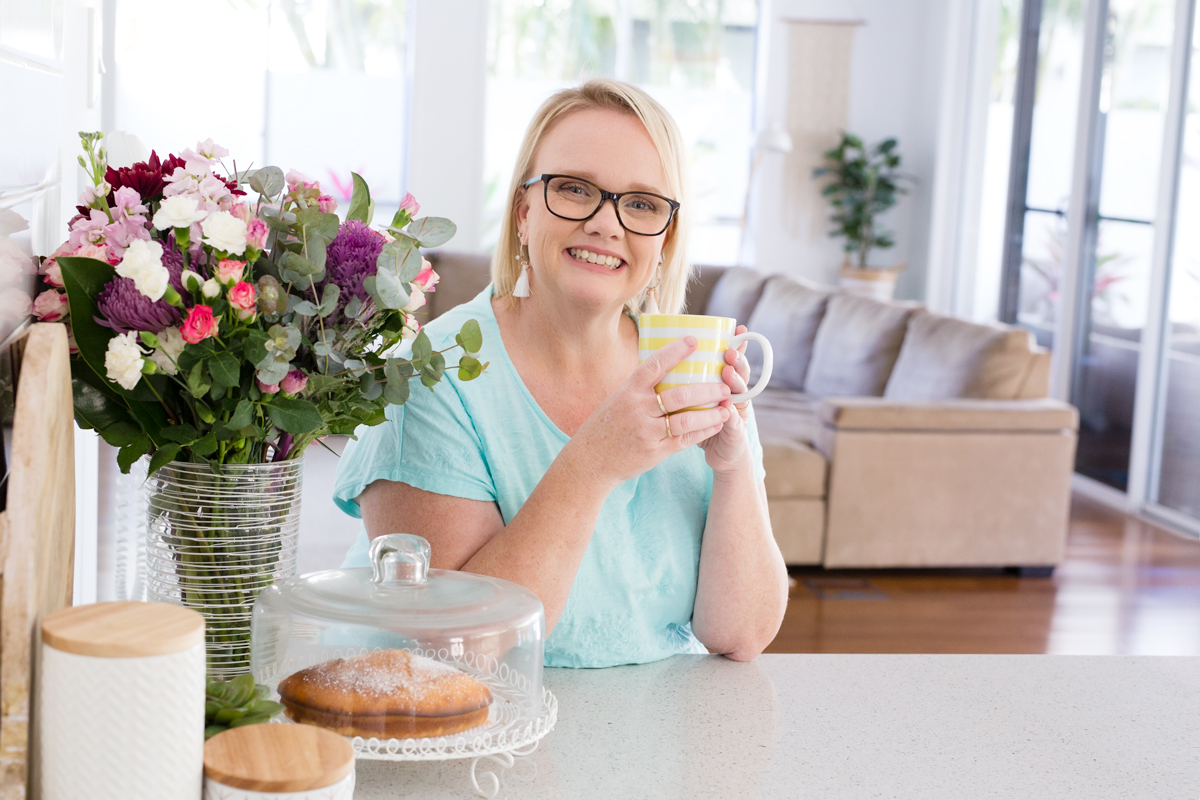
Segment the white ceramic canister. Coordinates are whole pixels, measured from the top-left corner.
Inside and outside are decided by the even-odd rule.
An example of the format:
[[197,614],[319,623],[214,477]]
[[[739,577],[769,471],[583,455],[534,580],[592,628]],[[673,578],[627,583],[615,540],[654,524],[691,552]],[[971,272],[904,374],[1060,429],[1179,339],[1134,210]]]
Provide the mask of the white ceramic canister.
[[181,607],[157,603],[114,602],[67,608],[46,617],[43,622],[37,738],[40,752],[39,769],[43,800],[199,800],[202,791],[205,678],[204,623],[200,614]]
[[284,723],[250,725],[231,729],[216,735],[204,747],[205,800],[352,800],[355,785],[354,752],[347,738],[314,726]]

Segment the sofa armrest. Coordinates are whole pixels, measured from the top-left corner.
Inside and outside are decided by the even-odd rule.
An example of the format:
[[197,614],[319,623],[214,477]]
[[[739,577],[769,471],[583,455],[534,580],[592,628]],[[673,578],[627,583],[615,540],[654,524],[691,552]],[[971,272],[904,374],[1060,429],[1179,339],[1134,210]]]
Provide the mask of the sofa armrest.
[[1015,431],[1076,431],[1078,427],[1078,411],[1071,404],[1047,398],[1023,400],[995,400],[961,399],[938,401],[896,401],[878,397],[857,397],[853,398],[825,398],[818,406],[818,418],[822,427],[839,431],[863,430],[880,431],[982,431],[992,432]]

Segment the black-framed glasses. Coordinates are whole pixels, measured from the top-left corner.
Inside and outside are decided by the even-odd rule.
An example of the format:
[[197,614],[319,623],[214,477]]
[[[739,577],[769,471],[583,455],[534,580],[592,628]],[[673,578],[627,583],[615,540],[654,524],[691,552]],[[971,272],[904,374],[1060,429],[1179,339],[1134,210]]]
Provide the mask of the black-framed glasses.
[[554,216],[573,221],[586,221],[597,214],[606,200],[612,200],[619,224],[626,230],[637,235],[654,236],[664,232],[680,207],[680,202],[653,193],[639,192],[612,193],[602,189],[589,181],[574,176],[555,174],[543,174],[524,183],[522,188],[527,188],[540,181],[544,183],[544,197],[547,208]]

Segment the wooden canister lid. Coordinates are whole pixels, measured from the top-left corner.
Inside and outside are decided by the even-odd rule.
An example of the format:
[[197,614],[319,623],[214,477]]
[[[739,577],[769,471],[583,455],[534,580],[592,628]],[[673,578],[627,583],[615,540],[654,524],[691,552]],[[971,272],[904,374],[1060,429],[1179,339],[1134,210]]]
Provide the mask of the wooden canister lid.
[[268,793],[298,792],[328,787],[344,779],[354,768],[354,750],[347,739],[330,731],[309,725],[268,723],[232,728],[213,737],[204,746],[204,772],[209,779],[228,787]]
[[204,642],[204,619],[199,613],[179,606],[161,603],[125,602],[108,602],[63,609],[47,616],[42,623],[42,642],[56,650],[79,655],[107,658],[123,658],[167,655],[181,652]]

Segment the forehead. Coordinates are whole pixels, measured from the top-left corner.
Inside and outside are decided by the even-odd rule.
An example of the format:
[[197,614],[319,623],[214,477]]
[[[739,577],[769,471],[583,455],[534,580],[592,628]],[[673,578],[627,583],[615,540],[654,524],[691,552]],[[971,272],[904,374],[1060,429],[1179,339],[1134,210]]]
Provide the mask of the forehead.
[[533,174],[558,173],[586,178],[610,191],[646,190],[667,195],[668,184],[660,156],[643,124],[634,115],[606,109],[588,109],[573,112],[559,119],[543,134],[535,155]]

